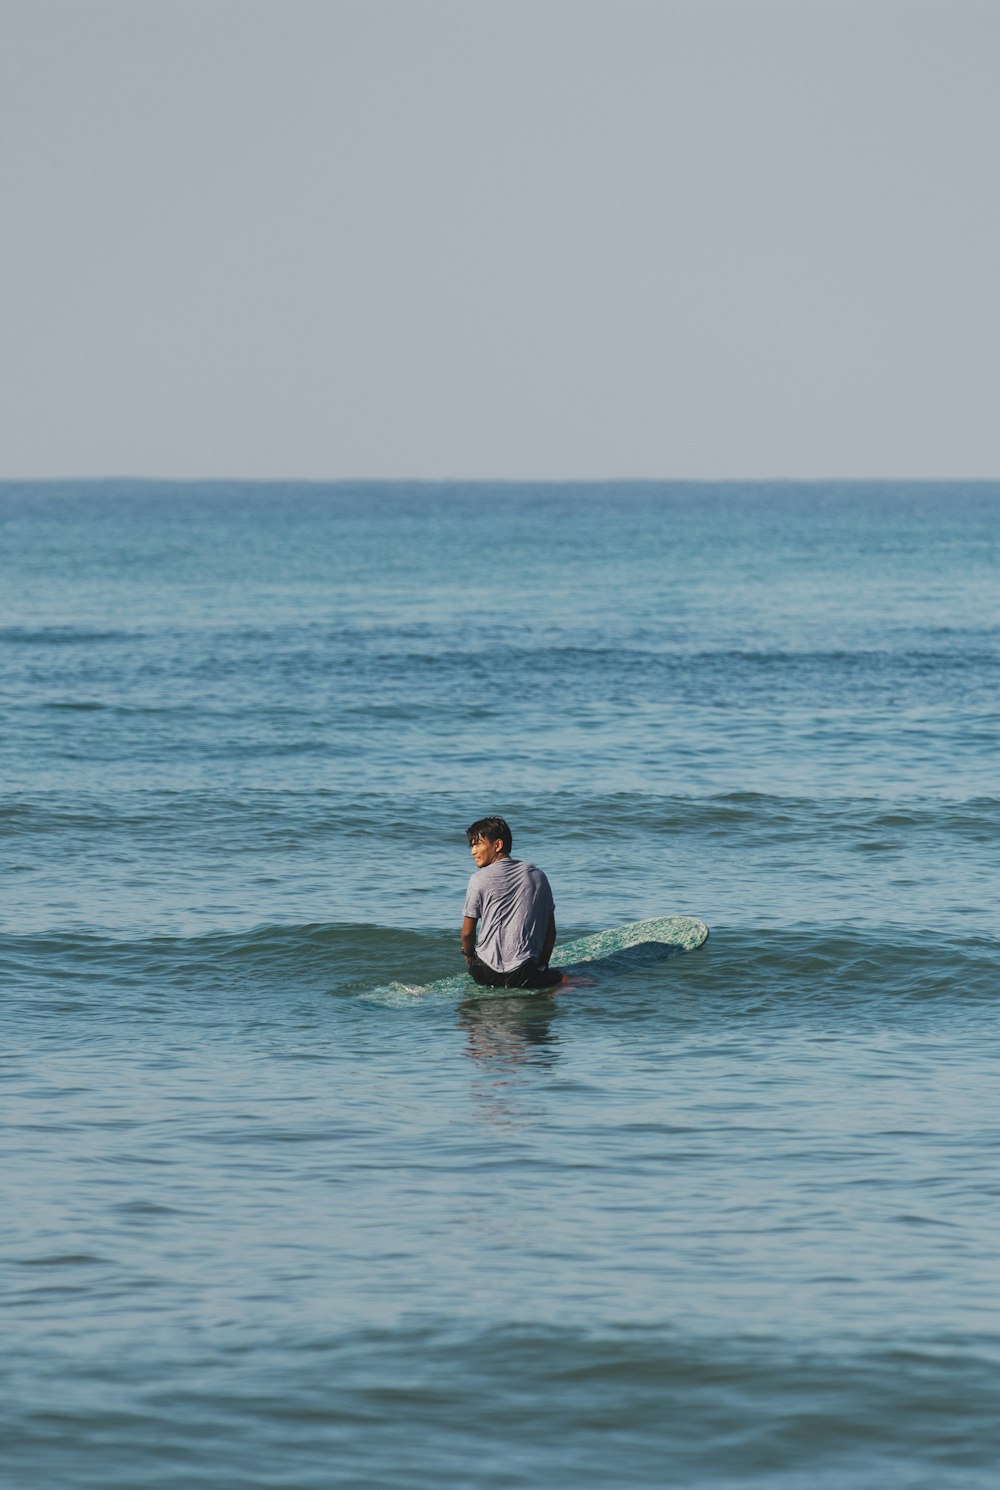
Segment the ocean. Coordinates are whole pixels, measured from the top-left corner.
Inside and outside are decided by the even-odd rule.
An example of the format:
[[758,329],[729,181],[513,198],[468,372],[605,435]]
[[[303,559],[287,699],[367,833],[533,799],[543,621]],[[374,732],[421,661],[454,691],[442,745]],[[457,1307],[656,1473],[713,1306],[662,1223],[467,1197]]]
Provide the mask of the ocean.
[[[290,484],[106,482],[0,484],[2,1163],[0,1481],[11,1490],[564,1490],[896,1490],[994,1490],[1000,1462],[1000,791],[1000,484]],[[463,970],[458,941],[473,819],[495,811],[512,823],[515,853],[547,871],[562,940],[675,912],[710,924],[706,947],[663,964],[610,972],[553,996],[430,987]]]

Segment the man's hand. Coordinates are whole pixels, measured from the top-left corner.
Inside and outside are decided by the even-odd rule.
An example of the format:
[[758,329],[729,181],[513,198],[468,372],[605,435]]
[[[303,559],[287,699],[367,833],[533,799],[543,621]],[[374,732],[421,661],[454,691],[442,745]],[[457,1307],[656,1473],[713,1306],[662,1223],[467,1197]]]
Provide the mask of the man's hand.
[[463,919],[461,938],[462,951],[468,963],[475,957],[476,945],[476,936],[477,918],[467,917]]

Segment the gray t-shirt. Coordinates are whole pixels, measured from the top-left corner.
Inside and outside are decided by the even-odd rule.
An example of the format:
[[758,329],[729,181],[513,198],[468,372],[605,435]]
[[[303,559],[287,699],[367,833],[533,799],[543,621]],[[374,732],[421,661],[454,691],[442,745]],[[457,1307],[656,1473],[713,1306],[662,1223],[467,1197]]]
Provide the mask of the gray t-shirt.
[[554,907],[551,889],[544,873],[531,864],[504,857],[474,872],[469,880],[464,911],[465,916],[479,919],[477,953],[481,960],[497,972],[510,971],[530,959],[539,960]]

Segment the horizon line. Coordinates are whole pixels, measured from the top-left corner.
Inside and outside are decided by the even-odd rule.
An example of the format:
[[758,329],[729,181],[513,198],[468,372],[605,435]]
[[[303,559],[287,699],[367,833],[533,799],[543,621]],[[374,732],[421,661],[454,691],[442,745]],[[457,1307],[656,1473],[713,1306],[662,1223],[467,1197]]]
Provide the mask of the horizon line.
[[487,475],[465,476],[243,476],[239,475],[175,476],[126,474],[66,475],[0,476],[0,486],[23,485],[140,485],[144,486],[219,485],[378,486],[515,486],[520,485],[574,487],[611,485],[628,486],[660,486],[871,485],[934,485],[947,484],[981,485],[1000,484],[1000,475],[868,476],[864,475],[704,476],[493,476]]

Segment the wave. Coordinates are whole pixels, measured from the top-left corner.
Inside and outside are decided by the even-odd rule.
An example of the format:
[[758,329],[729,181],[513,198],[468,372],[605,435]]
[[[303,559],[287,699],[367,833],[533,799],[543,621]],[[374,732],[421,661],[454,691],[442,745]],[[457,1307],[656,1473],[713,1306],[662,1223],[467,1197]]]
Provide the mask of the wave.
[[[740,981],[733,991],[752,1001],[763,994],[770,1000],[824,1005],[835,1011],[850,1003],[892,1000],[908,1003],[951,999],[995,1002],[1000,995],[1000,940],[984,935],[966,936],[951,928],[930,926],[920,929],[889,925],[872,929],[836,926],[771,929],[749,934],[745,929],[735,934]],[[713,933],[715,943],[725,939],[725,933]]]
[[[125,1000],[140,993],[254,997],[265,1003],[293,994],[362,998],[382,1002],[480,996],[465,977],[454,928],[413,931],[362,924],[352,926],[304,925],[261,926],[251,931],[180,936],[107,936],[75,931],[0,936],[0,998],[67,997],[97,1003],[114,990]],[[857,1009],[968,1007],[996,1004],[1000,998],[1000,939],[964,929],[959,916],[924,926],[793,925],[721,923],[712,917],[711,941],[703,950],[663,964],[610,966],[586,970],[585,982],[595,975],[603,997],[624,992],[671,1004],[675,994],[699,999],[704,1017],[745,1018],[783,1008],[828,1011],[833,1018]],[[582,928],[562,923],[554,961],[563,965],[566,945]]]
[[[21,1388],[10,1352],[0,1374],[10,1400],[11,1461],[23,1484],[188,1486],[214,1482],[223,1450],[235,1481],[290,1486],[336,1482],[383,1490],[434,1485],[502,1486],[767,1486],[771,1490],[869,1490],[874,1483],[981,1490],[994,1484],[1000,1439],[996,1409],[997,1343],[987,1336],[925,1337],[912,1326],[883,1341],[831,1327],[823,1335],[685,1331],[678,1325],[490,1321],[474,1298],[451,1318],[436,1314],[397,1326],[333,1328],[329,1308],[317,1308],[308,1328],[297,1328],[294,1309],[282,1331],[280,1356],[234,1325],[198,1346],[194,1370],[185,1351],[154,1346],[111,1355],[88,1394],[85,1372],[72,1372],[56,1403]],[[482,1270],[526,1265],[484,1236]]]
[[248,931],[131,939],[73,931],[30,936],[0,935],[0,977],[9,983],[29,981],[51,984],[81,984],[99,978],[117,986],[143,985],[164,978],[216,987],[251,981],[366,987],[392,967],[442,970],[448,947],[454,955],[455,933],[413,931],[356,924],[309,924],[262,925]]
[[125,629],[103,628],[91,628],[74,625],[52,625],[35,626],[17,625],[0,626],[0,643],[31,646],[73,646],[135,639],[136,633]]
[[[427,995],[449,999],[478,994],[459,969],[455,931],[398,929],[368,923],[261,925],[248,931],[127,939],[76,931],[30,936],[0,935],[0,976],[7,991],[47,991],[99,998],[109,987],[127,991],[160,987],[202,992],[296,990],[396,1003]],[[965,936],[952,927],[935,928],[824,926],[787,927],[713,926],[710,942],[700,952],[657,964],[587,970],[603,989],[685,990],[725,1018],[744,1017],[790,1003],[835,1012],[894,1001],[907,1006],[951,1000],[963,1005],[1000,999],[1000,940],[983,935]],[[568,929],[561,940],[565,947],[574,933]]]
[[[455,837],[454,824],[465,822],[468,794],[439,792],[417,796],[366,794],[363,804],[346,800],[342,792],[323,787],[295,788],[284,785],[230,790],[137,789],[127,792],[30,795],[0,803],[0,833],[127,832],[148,830],[182,836],[191,827],[225,823],[230,830],[251,829],[301,838],[331,834],[382,838],[395,832],[410,833],[417,821],[429,832],[441,825]],[[530,799],[506,798],[510,814],[529,820],[547,815],[563,823],[566,835],[616,837],[640,832],[710,834],[735,830],[782,836],[790,830],[846,835],[882,829],[896,833],[945,834],[994,842],[1000,829],[1000,796],[979,795],[966,798],[809,796],[737,790],[696,796],[659,794],[645,788],[583,795],[576,791],[534,792]]]

